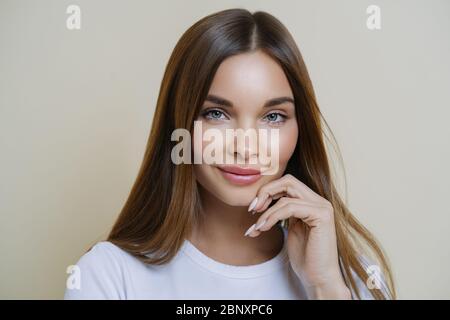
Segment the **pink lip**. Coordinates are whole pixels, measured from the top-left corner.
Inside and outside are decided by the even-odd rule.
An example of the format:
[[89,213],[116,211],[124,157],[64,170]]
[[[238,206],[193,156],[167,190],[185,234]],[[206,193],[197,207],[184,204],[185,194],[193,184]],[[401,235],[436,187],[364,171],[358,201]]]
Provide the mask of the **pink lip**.
[[257,169],[237,167],[238,166],[220,166],[222,167],[217,167],[223,176],[229,181],[235,184],[242,185],[248,185],[253,183],[257,181],[261,176],[261,172]]

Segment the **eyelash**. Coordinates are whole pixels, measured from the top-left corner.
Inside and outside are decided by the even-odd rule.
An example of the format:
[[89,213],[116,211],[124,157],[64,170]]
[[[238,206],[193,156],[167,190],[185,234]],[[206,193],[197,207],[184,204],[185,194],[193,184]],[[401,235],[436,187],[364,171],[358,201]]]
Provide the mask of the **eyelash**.
[[[212,120],[223,120],[219,118],[214,118],[210,117],[210,115],[211,113],[216,111],[222,113],[220,114],[225,115],[225,113],[221,110],[214,108],[210,108],[203,110],[201,114],[205,119]],[[284,123],[287,117],[283,114],[279,112],[272,112],[263,117],[265,118],[271,115],[276,115],[281,117],[283,119],[279,121],[267,121],[270,123],[276,125],[280,125],[278,124]]]

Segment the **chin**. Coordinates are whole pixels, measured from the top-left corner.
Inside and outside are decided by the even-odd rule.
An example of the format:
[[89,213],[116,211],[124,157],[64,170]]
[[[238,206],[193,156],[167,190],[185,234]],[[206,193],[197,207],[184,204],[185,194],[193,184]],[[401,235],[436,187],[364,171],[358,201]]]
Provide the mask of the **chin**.
[[244,188],[236,188],[236,190],[230,190],[227,188],[229,190],[224,190],[218,195],[216,195],[220,200],[228,205],[233,206],[248,206],[255,197],[257,191],[250,188],[245,188],[248,190],[243,190]]

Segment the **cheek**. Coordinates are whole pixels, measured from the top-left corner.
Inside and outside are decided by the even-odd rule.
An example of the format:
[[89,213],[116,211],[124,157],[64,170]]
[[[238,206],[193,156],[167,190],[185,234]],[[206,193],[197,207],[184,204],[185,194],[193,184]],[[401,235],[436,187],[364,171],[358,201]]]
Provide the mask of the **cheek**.
[[211,164],[212,158],[210,158],[207,147],[211,147],[216,150],[215,154],[220,158],[222,154],[223,145],[217,144],[215,140],[210,141],[206,140],[205,133],[208,129],[218,129],[202,121],[201,130],[197,131],[197,134],[193,134],[192,139],[192,148],[193,152],[192,157],[193,161],[201,161],[201,163],[194,163],[194,172],[197,182],[210,192],[217,196],[217,194],[220,188],[220,183],[218,183],[216,169]]
[[194,165],[194,172],[196,180],[203,186],[206,187],[208,187],[209,183],[207,182],[212,179],[208,178],[208,171],[205,165]]
[[[202,121],[197,130],[192,133],[191,145],[192,153],[192,159],[196,159],[201,162],[205,164],[210,164],[216,160],[220,163],[226,148],[225,133],[226,128],[214,126]],[[211,152],[212,154],[213,149],[215,157],[212,157]],[[206,170],[204,167],[203,168],[199,168],[199,170]]]
[[279,141],[279,160],[280,166],[285,168],[294,151],[297,143],[298,137],[298,127],[296,122],[294,122],[286,126],[280,130]]
[[296,121],[288,122],[282,127],[277,130],[279,132],[275,136],[270,138],[270,168],[265,165],[268,162],[264,161],[264,163],[265,169],[269,168],[268,170],[265,170],[263,175],[267,176],[268,181],[278,178],[282,175],[286,168],[288,163],[292,156],[297,144],[298,136],[298,127]]

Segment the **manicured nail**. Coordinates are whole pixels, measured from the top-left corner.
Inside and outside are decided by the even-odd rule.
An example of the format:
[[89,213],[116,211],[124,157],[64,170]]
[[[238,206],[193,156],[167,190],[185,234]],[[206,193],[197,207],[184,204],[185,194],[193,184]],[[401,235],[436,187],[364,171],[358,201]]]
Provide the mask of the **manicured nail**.
[[244,236],[248,236],[255,228],[255,224],[254,224],[246,231]]
[[253,210],[256,205],[257,201],[258,201],[258,197],[256,197],[250,204],[248,210],[249,212]]
[[255,226],[255,230],[259,230],[259,228],[260,228],[266,223],[266,219],[264,219],[264,220],[259,223],[259,224]]

